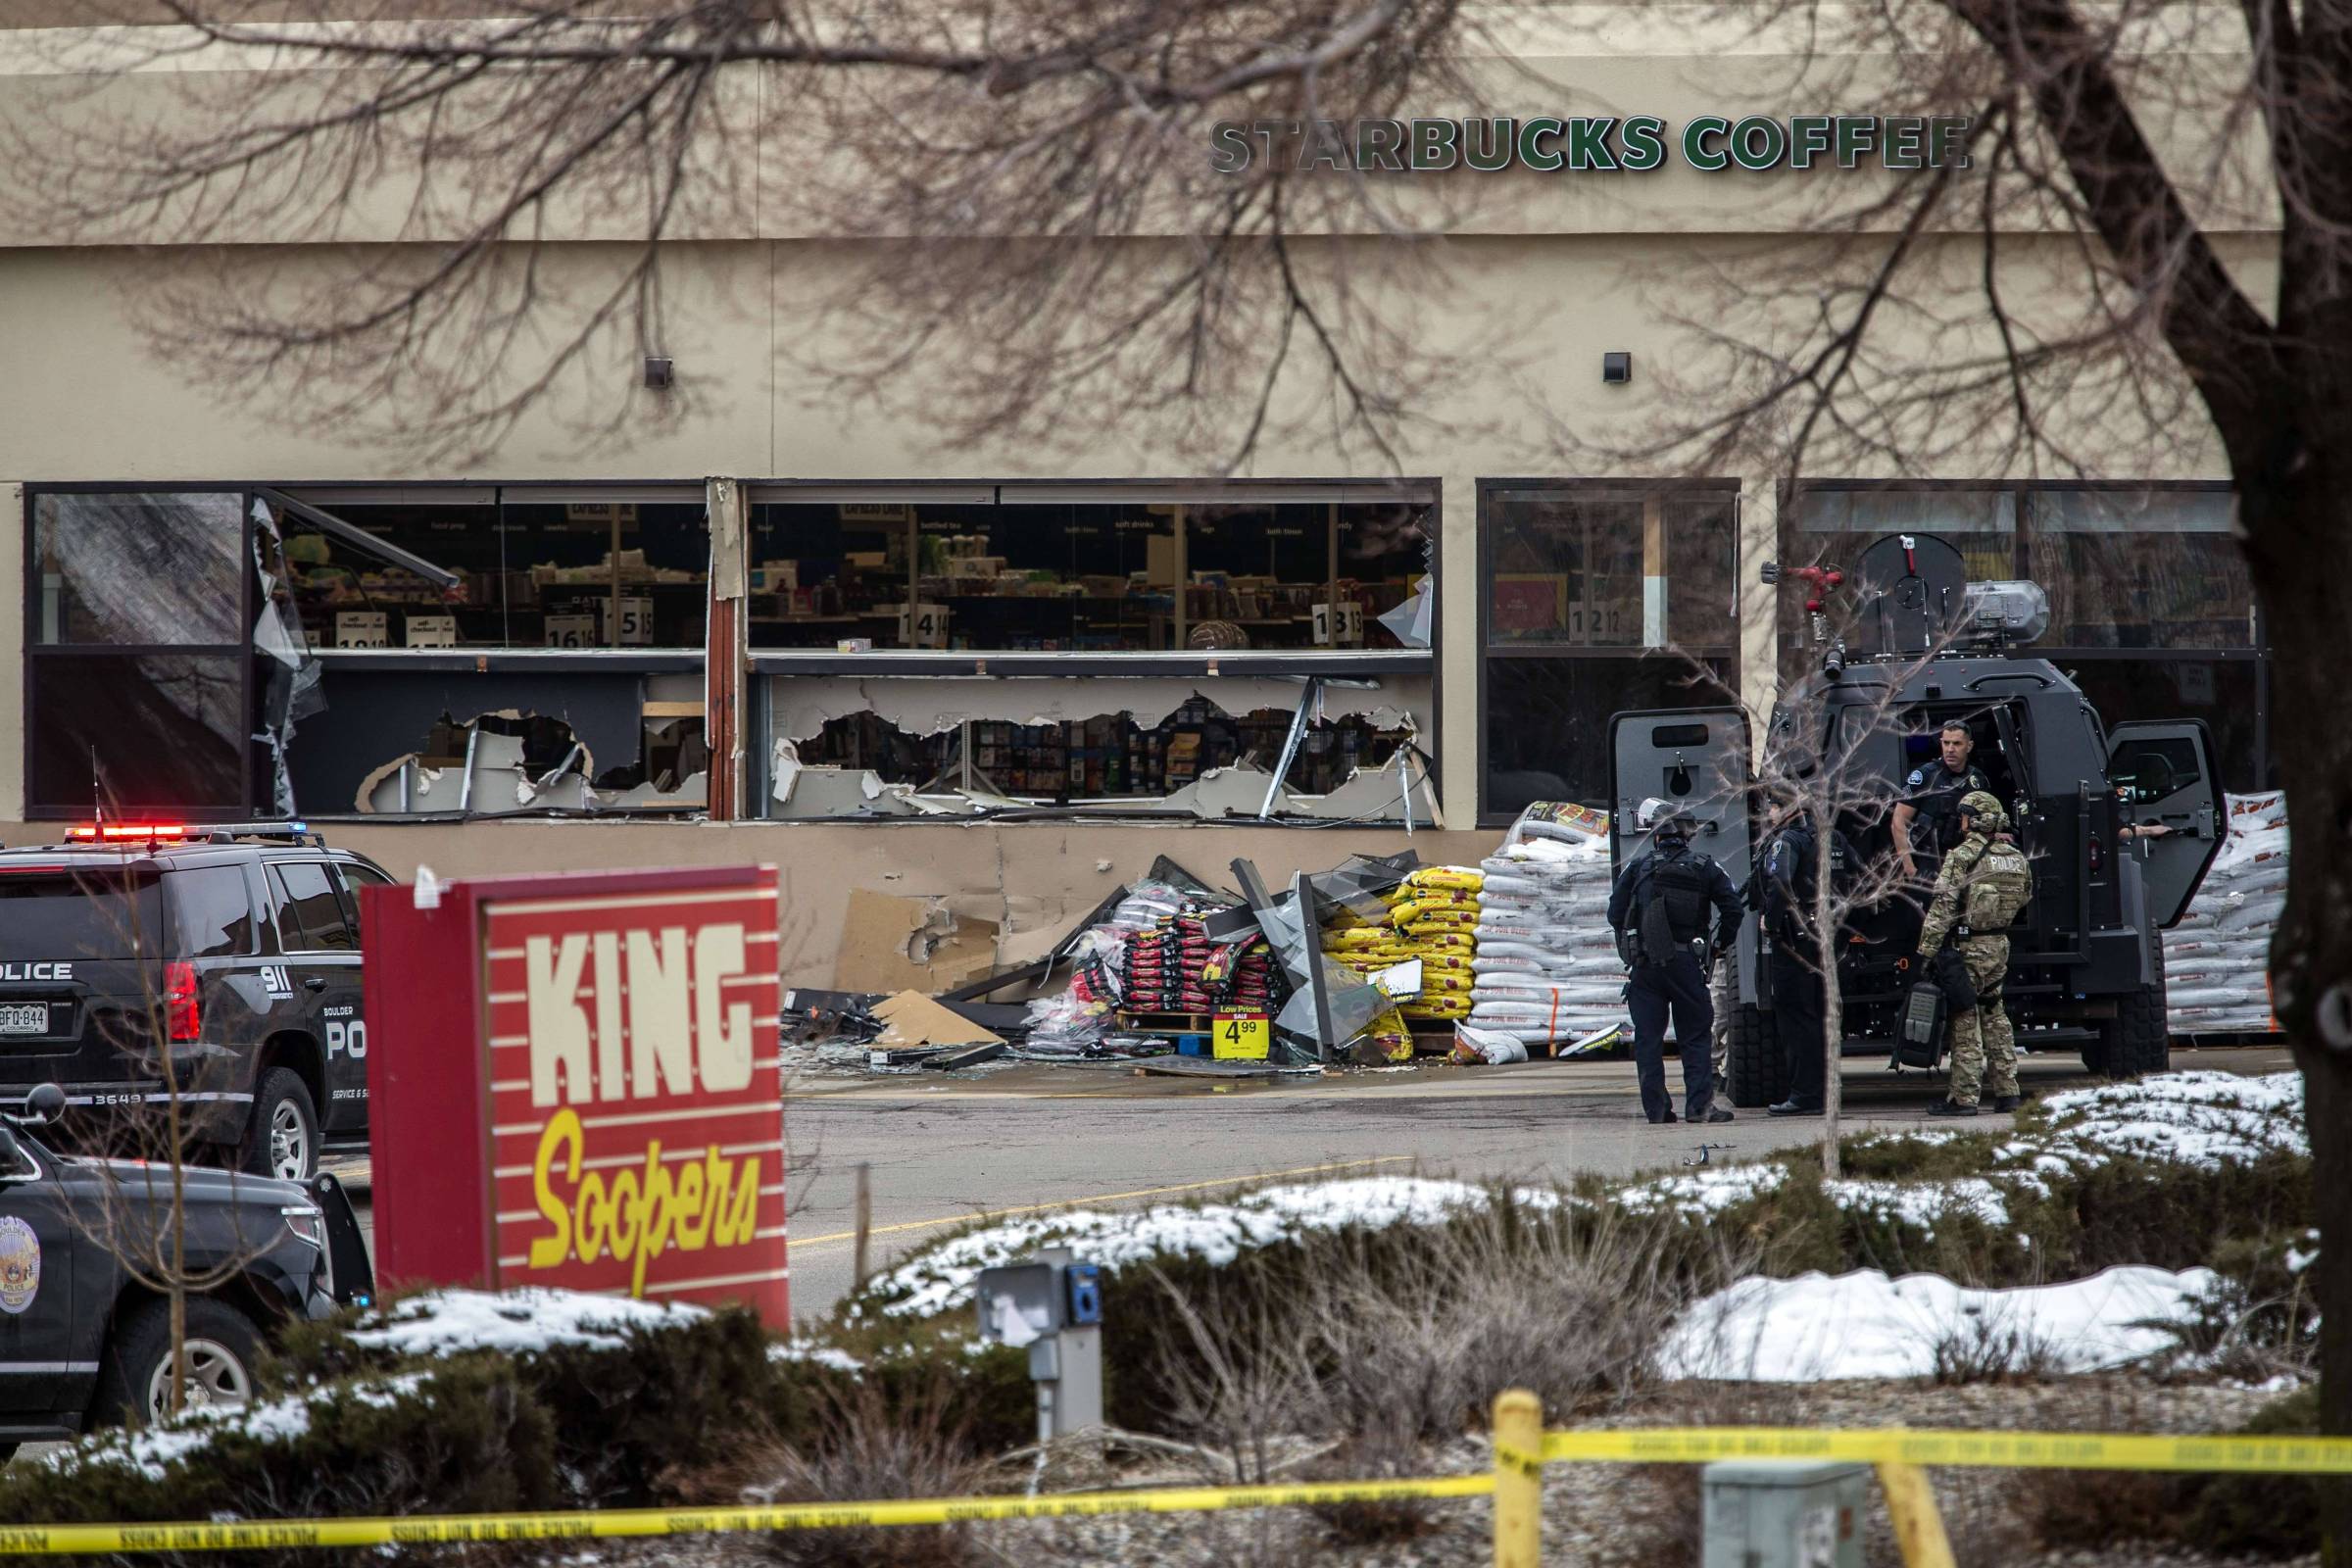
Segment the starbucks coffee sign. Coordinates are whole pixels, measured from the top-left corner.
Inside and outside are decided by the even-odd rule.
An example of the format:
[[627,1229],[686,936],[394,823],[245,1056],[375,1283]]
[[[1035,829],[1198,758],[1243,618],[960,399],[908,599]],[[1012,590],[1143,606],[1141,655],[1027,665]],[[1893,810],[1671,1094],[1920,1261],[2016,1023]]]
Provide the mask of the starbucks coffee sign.
[[1442,172],[1462,169],[1491,173],[1518,167],[1535,172],[1648,172],[1677,161],[1703,172],[1863,167],[1866,163],[1891,170],[1967,169],[1970,118],[1795,115],[1784,118],[1700,116],[1678,124],[1653,116],[1311,121],[1218,122],[1211,129],[1210,165],[1217,173],[1239,174],[1254,167],[1299,171]]

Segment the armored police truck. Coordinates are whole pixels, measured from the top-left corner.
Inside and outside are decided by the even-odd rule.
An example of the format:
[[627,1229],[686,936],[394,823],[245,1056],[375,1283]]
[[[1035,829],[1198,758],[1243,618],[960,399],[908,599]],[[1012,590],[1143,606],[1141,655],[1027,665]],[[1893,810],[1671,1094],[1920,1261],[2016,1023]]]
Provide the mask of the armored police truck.
[[[2031,582],[1968,583],[1959,552],[1930,535],[1895,535],[1870,546],[1851,572],[1805,568],[1817,596],[1807,607],[1819,666],[1784,694],[1767,724],[1766,777],[1833,775],[1842,828],[1864,865],[1895,854],[1894,807],[1910,798],[1913,780],[1940,765],[1939,733],[1964,724],[1972,745],[1967,760],[2009,808],[2013,833],[2034,866],[2034,896],[2013,925],[2006,1002],[2020,1051],[2078,1051],[2090,1069],[2120,1078],[2164,1069],[2169,1056],[2162,932],[2180,919],[2228,832],[2210,735],[2193,718],[2106,725],[2082,691],[2052,662],[2015,651],[2047,628],[2047,598]],[[1613,861],[1639,851],[1638,807],[1648,797],[1680,802],[1701,824],[1693,842],[1741,881],[1765,830],[1749,766],[1751,736],[1738,708],[1621,712],[1611,719]],[[1855,912],[1839,947],[1845,1054],[1883,1055],[1894,1063],[1900,1008],[1911,983],[1924,890],[1916,883]],[[1745,922],[1738,949],[1728,1068],[1733,1102],[1757,1107],[1785,1097],[1788,1066],[1775,1033],[1756,921]],[[1911,835],[1924,880],[1936,853],[1932,829]],[[1851,594],[1841,633],[1833,636],[1827,595]]]

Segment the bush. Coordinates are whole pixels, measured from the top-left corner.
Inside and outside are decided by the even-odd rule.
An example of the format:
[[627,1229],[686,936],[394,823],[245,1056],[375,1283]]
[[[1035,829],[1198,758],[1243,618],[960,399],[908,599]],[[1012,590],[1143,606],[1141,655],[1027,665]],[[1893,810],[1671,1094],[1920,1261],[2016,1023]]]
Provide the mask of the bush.
[[820,1369],[773,1359],[770,1339],[755,1314],[738,1306],[680,1315],[658,1326],[617,1329],[615,1345],[557,1343],[524,1353],[467,1352],[439,1361],[409,1357],[351,1338],[359,1314],[290,1328],[265,1376],[278,1388],[475,1360],[507,1366],[534,1408],[546,1415],[570,1501],[579,1504],[650,1504],[675,1499],[671,1472],[706,1468],[737,1450],[746,1435],[793,1431],[808,1420],[808,1387],[826,1376]]
[[[0,1525],[509,1511],[556,1508],[569,1499],[559,1475],[554,1425],[509,1365],[468,1357],[413,1377],[341,1384],[270,1399],[242,1414],[203,1419],[188,1416],[153,1429],[114,1432],[59,1456],[54,1463],[23,1463],[0,1472]],[[316,1550],[238,1552],[238,1562],[304,1568],[319,1560]],[[221,1560],[218,1554],[196,1554],[187,1561]]]
[[[942,1371],[925,1387],[904,1384],[893,1394],[865,1381],[829,1386],[815,1398],[811,1428],[797,1445],[772,1446],[722,1471],[714,1481],[727,1501],[764,1505],[962,1495],[978,1491],[979,1466],[964,1424],[958,1419],[956,1380]],[[762,1553],[777,1563],[808,1568],[956,1568],[980,1556],[967,1522],[943,1525],[776,1531],[761,1540]]]
[[[2097,1548],[2122,1541],[2177,1544],[2216,1557],[2286,1559],[2307,1555],[2320,1549],[2319,1481],[2309,1476],[2246,1474],[2100,1473],[2032,1472],[2024,1483],[2023,1511],[2034,1536],[2044,1546]],[[2318,1430],[2318,1391],[2315,1385],[2274,1401],[2238,1430],[2246,1436],[2313,1435]]]

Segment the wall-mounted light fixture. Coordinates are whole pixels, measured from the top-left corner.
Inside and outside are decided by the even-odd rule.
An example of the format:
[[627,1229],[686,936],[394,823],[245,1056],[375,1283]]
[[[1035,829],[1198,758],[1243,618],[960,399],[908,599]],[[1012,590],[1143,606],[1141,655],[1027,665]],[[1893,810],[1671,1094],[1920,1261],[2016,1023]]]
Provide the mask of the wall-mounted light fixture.
[[670,387],[673,380],[673,362],[669,357],[648,356],[644,362],[644,385],[650,389],[662,390]]
[[1627,351],[1609,351],[1602,355],[1602,377],[1604,384],[1618,384],[1630,382],[1631,376],[1632,355]]

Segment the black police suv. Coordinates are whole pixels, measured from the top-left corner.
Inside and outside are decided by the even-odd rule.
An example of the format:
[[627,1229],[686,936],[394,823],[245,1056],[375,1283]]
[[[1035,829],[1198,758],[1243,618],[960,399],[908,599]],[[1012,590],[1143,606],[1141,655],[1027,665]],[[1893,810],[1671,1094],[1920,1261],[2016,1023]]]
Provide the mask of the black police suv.
[[[32,1132],[60,1117],[67,1098],[53,1085],[31,1090],[21,1112],[0,1116],[0,1462],[24,1442],[65,1439],[109,1422],[146,1423],[170,1409],[172,1363],[169,1298],[154,1290],[158,1260],[172,1256],[171,1171],[158,1163],[82,1158],[58,1152]],[[180,1207],[180,1279],[217,1282],[186,1298],[182,1407],[236,1407],[253,1397],[256,1352],[274,1326],[371,1299],[373,1285],[365,1244],[348,1199],[331,1175],[301,1183],[204,1168],[182,1168]]]
[[368,1127],[367,1034],[362,988],[358,887],[392,878],[353,853],[329,849],[299,822],[216,826],[106,823],[74,829],[65,845],[0,850],[0,1109],[20,1104],[33,1085],[57,1082],[75,1110],[74,1138],[121,1152],[159,1152],[169,1102],[176,1099],[186,1153],[255,1174],[301,1181],[316,1173],[322,1147],[365,1142]]
[[[2012,651],[2047,627],[2047,600],[2033,583],[1968,583],[1959,552],[1930,535],[1892,535],[1869,547],[1846,579],[1861,608],[1845,638],[1827,639],[1816,619],[1820,666],[1785,692],[1768,722],[1765,756],[1842,769],[1848,808],[1838,822],[1862,863],[1892,852],[1892,805],[1906,798],[1908,777],[1936,763],[1941,727],[1963,723],[1973,741],[1969,763],[1986,776],[2034,870],[2034,898],[2013,925],[2005,1001],[2019,1051],[2076,1050],[2089,1068],[2118,1078],[2162,1070],[2170,1061],[2162,933],[2182,916],[2228,834],[2224,804],[2209,732],[2193,718],[2105,725],[2091,702],[2056,664]],[[1621,712],[1610,720],[1616,854],[1628,854],[1639,802],[1652,797],[1677,801],[1701,821],[1694,842],[1740,881],[1748,872],[1762,824],[1751,824],[1748,725],[1738,708]],[[1847,1054],[1893,1055],[1924,901],[1896,896],[1856,914],[1838,962]],[[1752,919],[1742,928],[1727,1066],[1735,1104],[1767,1105],[1788,1093],[1787,1062],[1772,1030],[1768,973]]]

